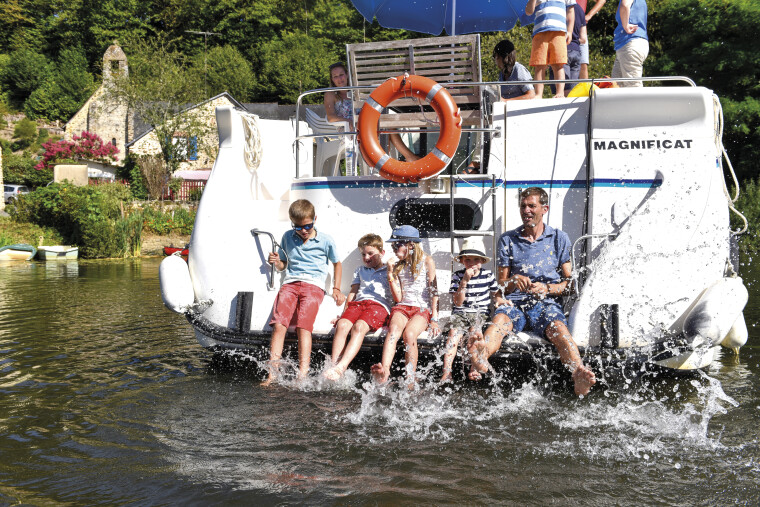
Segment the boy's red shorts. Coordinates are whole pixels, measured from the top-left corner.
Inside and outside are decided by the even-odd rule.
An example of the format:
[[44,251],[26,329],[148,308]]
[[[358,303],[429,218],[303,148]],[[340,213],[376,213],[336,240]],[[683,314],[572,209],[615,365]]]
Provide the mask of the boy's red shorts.
[[396,305],[392,307],[391,314],[391,318],[396,312],[400,313],[409,319],[416,315],[422,316],[428,323],[430,322],[431,314],[430,310],[424,310],[420,307],[404,305]]
[[340,318],[350,320],[353,324],[358,320],[363,320],[369,327],[372,332],[384,326],[388,316],[388,312],[383,305],[371,300],[364,300],[362,301],[353,301],[349,303]]
[[324,290],[313,284],[306,282],[299,281],[285,284],[281,287],[275,300],[270,325],[279,324],[288,327],[292,324],[299,328],[312,332],[314,323],[321,303],[325,294]]

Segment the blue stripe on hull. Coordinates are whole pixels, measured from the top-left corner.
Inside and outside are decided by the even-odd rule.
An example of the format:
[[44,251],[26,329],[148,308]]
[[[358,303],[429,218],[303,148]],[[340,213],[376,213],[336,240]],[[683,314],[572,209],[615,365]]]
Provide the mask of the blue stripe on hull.
[[[329,181],[296,182],[291,185],[291,190],[345,189],[407,188],[418,188],[418,183],[403,184],[385,180],[337,180]],[[585,180],[513,180],[507,181],[496,179],[496,186],[511,189],[524,188],[533,186],[559,188],[585,188],[586,184]],[[622,179],[598,178],[591,180],[591,186],[597,188],[639,188],[660,187],[663,179]],[[480,188],[490,187],[491,183],[490,179],[458,181],[454,185],[459,188],[475,187]]]

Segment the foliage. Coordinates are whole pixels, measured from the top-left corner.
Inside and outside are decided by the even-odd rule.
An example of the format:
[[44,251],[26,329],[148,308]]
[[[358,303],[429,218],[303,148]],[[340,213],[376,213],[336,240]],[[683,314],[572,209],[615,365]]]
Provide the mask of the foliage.
[[148,195],[151,199],[161,199],[164,189],[167,183],[167,177],[163,162],[160,157],[156,156],[145,155],[136,158],[136,165],[139,169]]
[[184,235],[188,235],[192,233],[196,213],[195,208],[189,211],[182,207],[177,208],[167,212],[163,206],[151,205],[143,208],[144,226],[145,231],[161,235],[176,233]]
[[133,198],[136,199],[148,199],[148,194],[145,179],[142,174],[139,166],[137,162],[139,158],[133,154],[127,154],[124,161],[124,165],[117,168],[116,174],[118,178],[125,180],[129,183],[129,188]]
[[64,160],[88,160],[108,163],[117,160],[119,151],[117,147],[110,143],[104,143],[100,137],[93,133],[85,131],[78,135],[74,135],[71,141],[65,140],[50,142],[43,144],[45,151],[42,158],[35,168],[39,169],[50,168],[59,161]]
[[724,144],[734,163],[738,177],[743,180],[752,178],[757,174],[756,165],[760,155],[760,82],[757,78],[757,70],[760,65],[760,52],[749,36],[760,23],[760,4],[752,0],[671,0],[661,2],[661,6],[654,15],[658,29],[654,35],[659,39],[660,50],[651,58],[648,73],[685,75],[694,79],[697,84],[713,89],[720,98],[725,118]]
[[234,98],[242,102],[251,102],[254,97],[253,92],[255,88],[256,78],[248,61],[234,46],[226,45],[219,47],[215,47],[209,50],[208,54],[200,53],[196,56],[193,69],[194,73],[200,76],[206,75],[206,82],[204,86],[206,96],[215,96],[225,91],[229,92]]
[[14,148],[18,150],[26,148],[33,144],[37,139],[38,135],[36,122],[33,121],[27,118],[23,118],[15,124],[13,137],[16,141]]
[[29,118],[46,118],[52,120],[66,121],[74,115],[95,89],[95,84],[93,76],[88,70],[87,62],[81,48],[67,48],[62,51],[56,64],[43,83],[32,92],[24,104],[24,110]]
[[52,170],[37,171],[34,167],[35,161],[27,154],[15,154],[8,150],[3,150],[3,175],[5,183],[21,184],[34,187],[46,184],[53,179],[53,174]]
[[78,245],[82,256],[88,258],[119,257],[124,255],[124,242],[120,243],[116,233],[116,222],[122,218],[123,204],[119,197],[124,197],[123,185],[79,186],[63,183],[38,188],[18,201],[15,206],[9,209],[9,213],[16,222],[26,222],[56,229],[66,243]]
[[38,88],[46,79],[50,71],[49,61],[46,56],[31,49],[24,48],[12,52],[7,64],[3,69],[2,82],[9,91],[9,98],[14,105],[20,106],[32,92]]
[[9,217],[0,216],[0,246],[19,243],[23,243],[35,245],[40,243],[48,245],[59,245],[65,243],[63,238],[53,227],[45,227],[29,223],[20,223],[13,220]]
[[203,86],[202,75],[192,72],[190,59],[178,50],[174,44],[163,36],[155,39],[132,42],[128,48],[130,56],[130,74],[118,76],[107,92],[112,99],[123,101],[144,121],[153,128],[160,147],[166,173],[171,174],[175,172],[186,155],[187,148],[185,144],[175,142],[175,135],[180,134],[184,138],[195,137],[200,140],[206,138],[211,131],[201,114],[195,109],[185,110],[187,106],[200,102],[203,97]]
[[295,103],[300,93],[304,91],[327,86],[327,70],[330,64],[338,59],[338,54],[329,50],[328,46],[322,39],[314,39],[301,32],[286,32],[281,37],[262,44],[260,48],[261,68],[261,74],[269,78],[265,81],[260,81],[257,85],[258,96],[271,100],[282,99],[290,103]]
[[[747,181],[741,187],[741,192],[735,206],[745,217],[748,222],[748,231],[741,237],[740,244],[741,252],[746,255],[760,251],[760,178]],[[732,213],[731,218],[732,229],[736,231],[740,230],[743,226],[743,222],[737,215]],[[734,190],[731,190],[731,195],[733,195]]]

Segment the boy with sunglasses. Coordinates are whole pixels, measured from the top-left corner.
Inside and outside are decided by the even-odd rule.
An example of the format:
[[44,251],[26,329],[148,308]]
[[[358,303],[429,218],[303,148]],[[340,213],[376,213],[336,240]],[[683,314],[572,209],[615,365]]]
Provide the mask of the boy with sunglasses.
[[274,265],[278,271],[285,271],[285,277],[274,303],[270,324],[273,329],[271,337],[270,350],[269,377],[263,384],[267,385],[276,379],[286,334],[291,321],[295,322],[298,341],[299,371],[299,378],[305,378],[308,374],[312,347],[312,330],[321,303],[325,294],[324,287],[328,272],[328,263],[332,262],[334,266],[332,296],[338,306],[344,305],[345,297],[340,290],[342,275],[342,265],[339,259],[335,243],[331,236],[317,231],[315,227],[316,216],[313,204],[309,200],[301,199],[293,202],[289,209],[289,216],[292,223],[292,230],[284,233],[278,251],[269,254],[268,262]]

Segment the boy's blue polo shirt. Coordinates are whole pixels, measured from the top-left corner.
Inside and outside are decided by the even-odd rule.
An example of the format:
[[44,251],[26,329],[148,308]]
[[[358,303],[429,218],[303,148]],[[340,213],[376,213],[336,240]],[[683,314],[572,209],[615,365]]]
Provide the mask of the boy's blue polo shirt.
[[[560,267],[565,263],[570,261],[570,253],[571,243],[568,235],[564,232],[544,224],[544,232],[536,241],[531,242],[520,236],[523,226],[506,232],[500,237],[497,249],[499,267],[510,267],[510,275],[519,274],[529,277],[532,281],[546,283],[559,283],[562,278]],[[510,300],[520,301],[532,298],[525,293],[517,290],[505,296]]]
[[302,239],[292,230],[284,233],[278,253],[282,260],[287,260],[283,284],[301,281],[316,285],[324,290],[325,283],[328,272],[328,264],[339,262],[336,245],[332,237],[325,233],[317,232],[315,236],[304,243]]

